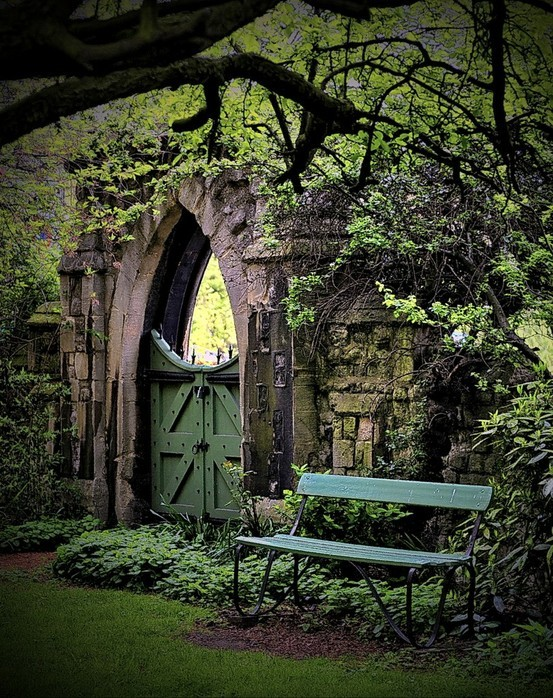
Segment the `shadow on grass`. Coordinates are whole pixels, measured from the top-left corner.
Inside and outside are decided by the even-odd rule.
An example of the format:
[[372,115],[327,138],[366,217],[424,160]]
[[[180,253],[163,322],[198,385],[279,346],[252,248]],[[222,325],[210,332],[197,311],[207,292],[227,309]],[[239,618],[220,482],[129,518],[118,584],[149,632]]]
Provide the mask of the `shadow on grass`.
[[[15,698],[92,696],[109,698],[144,697],[263,697],[372,698],[472,696],[541,696],[547,694],[553,683],[543,681],[532,684],[522,678],[493,676],[484,668],[475,669],[462,657],[444,657],[444,652],[433,655],[430,661],[418,666],[408,652],[374,654],[368,657],[291,659],[270,655],[264,652],[208,647],[190,641],[199,626],[206,627],[207,612],[156,596],[128,592],[74,587],[17,572],[3,573],[0,577],[0,637],[2,694]],[[217,634],[217,627],[211,626],[210,632]]]

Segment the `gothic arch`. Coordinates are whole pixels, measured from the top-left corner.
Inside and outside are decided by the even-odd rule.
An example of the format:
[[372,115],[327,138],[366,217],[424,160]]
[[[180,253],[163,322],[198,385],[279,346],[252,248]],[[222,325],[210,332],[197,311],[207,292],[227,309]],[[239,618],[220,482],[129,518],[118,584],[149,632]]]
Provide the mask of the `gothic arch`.
[[[77,256],[63,258],[61,266],[63,315],[62,370],[72,387],[72,399],[65,418],[77,426],[70,456],[73,473],[79,476],[97,515],[104,520],[130,522],[140,520],[149,509],[148,415],[145,358],[150,331],[163,323],[166,341],[175,341],[185,333],[183,309],[193,301],[210,250],[217,258],[228,292],[235,322],[240,360],[244,469],[257,472],[251,487],[256,492],[277,497],[289,483],[292,454],[292,349],[280,302],[286,286],[282,265],[274,265],[257,252],[259,246],[253,224],[258,214],[258,203],[253,186],[241,172],[228,172],[217,178],[187,180],[167,201],[157,217],[144,216],[116,260],[99,237],[83,239]],[[97,272],[91,275],[83,272],[90,266]]]

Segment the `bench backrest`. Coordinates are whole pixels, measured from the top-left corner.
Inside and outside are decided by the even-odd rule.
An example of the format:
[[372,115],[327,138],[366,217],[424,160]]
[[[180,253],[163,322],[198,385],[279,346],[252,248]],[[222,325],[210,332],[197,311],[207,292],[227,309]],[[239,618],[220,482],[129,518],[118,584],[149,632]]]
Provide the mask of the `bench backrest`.
[[427,482],[325,474],[307,473],[300,478],[297,490],[299,495],[356,499],[381,502],[409,504],[419,506],[439,507],[475,511],[485,511],[490,504],[493,489],[488,486]]

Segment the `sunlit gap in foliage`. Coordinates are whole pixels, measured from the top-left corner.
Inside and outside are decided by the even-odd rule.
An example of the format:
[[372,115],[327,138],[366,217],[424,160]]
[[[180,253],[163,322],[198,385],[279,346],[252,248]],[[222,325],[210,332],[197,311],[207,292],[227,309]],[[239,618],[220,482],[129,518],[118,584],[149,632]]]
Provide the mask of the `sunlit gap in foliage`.
[[553,337],[550,329],[545,323],[533,322],[529,321],[518,328],[517,333],[520,336],[538,353],[541,359],[550,371],[553,371]]
[[236,352],[236,334],[230,301],[217,259],[212,255],[208,263],[199,288],[193,315],[188,347],[184,346],[184,357],[188,362],[203,365],[216,365],[230,359]]

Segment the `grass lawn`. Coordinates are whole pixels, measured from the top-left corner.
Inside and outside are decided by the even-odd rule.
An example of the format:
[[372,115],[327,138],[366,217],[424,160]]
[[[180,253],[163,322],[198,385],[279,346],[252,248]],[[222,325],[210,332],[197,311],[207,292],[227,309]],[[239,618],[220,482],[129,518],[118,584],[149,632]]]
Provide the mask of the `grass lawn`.
[[157,596],[65,586],[52,581],[35,581],[23,575],[14,575],[0,579],[0,607],[1,695],[11,698],[67,698],[88,696],[114,698],[154,696],[158,698],[261,697],[372,698],[422,697],[427,698],[509,696],[530,698],[549,694],[553,682],[530,683],[522,678],[498,677],[484,670],[472,674],[453,658],[446,663],[439,663],[430,671],[399,670],[383,657],[368,657],[366,661],[317,659],[297,660],[271,657],[258,652],[242,652],[199,647],[184,640],[187,631],[203,611]]

